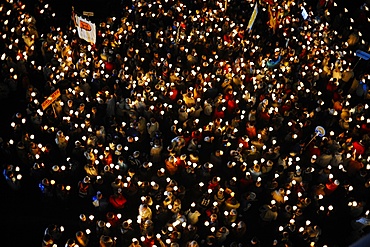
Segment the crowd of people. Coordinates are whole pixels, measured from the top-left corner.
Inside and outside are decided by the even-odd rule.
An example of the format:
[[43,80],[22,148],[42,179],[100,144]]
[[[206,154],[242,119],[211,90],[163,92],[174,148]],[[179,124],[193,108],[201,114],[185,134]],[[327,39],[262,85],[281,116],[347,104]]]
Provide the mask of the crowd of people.
[[[348,236],[353,241],[362,236],[370,222],[369,211],[370,163],[369,64],[357,56],[358,50],[368,52],[369,44],[364,32],[369,26],[369,8],[367,4],[351,8],[332,1],[232,1],[135,1],[118,4],[115,16],[109,15],[97,23],[97,39],[95,44],[86,42],[79,37],[73,20],[60,26],[52,5],[45,0],[39,0],[35,6],[27,6],[21,1],[8,0],[0,5],[2,28],[0,98],[7,98],[22,94],[25,108],[15,113],[9,125],[12,131],[2,138],[1,147],[4,178],[13,190],[22,190],[24,177],[29,175],[32,187],[37,185],[43,200],[81,207],[76,235],[67,236],[59,222],[50,222],[40,240],[43,246],[128,246],[132,247],[172,246],[325,246],[336,241],[321,238],[325,233],[325,220],[340,211],[350,219]],[[256,3],[258,12],[253,27],[246,29]],[[61,93],[45,109],[43,103],[51,94]]]

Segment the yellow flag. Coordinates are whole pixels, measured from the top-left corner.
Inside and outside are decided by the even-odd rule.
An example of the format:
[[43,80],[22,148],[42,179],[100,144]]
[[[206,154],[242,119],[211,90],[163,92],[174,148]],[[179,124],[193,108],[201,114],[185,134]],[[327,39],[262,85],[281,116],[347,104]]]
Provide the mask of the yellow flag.
[[250,30],[251,30],[255,20],[258,13],[257,2],[256,3],[254,9],[254,11],[253,11],[248,24],[247,29]]

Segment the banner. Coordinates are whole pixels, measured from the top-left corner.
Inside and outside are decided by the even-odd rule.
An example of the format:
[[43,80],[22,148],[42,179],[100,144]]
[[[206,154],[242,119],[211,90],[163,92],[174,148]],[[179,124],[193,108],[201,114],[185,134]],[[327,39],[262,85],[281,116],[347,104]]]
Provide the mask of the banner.
[[362,59],[367,60],[365,61],[369,60],[370,56],[370,54],[365,52],[361,50],[356,50],[355,56],[356,54],[356,56],[361,58]]
[[95,24],[77,15],[75,15],[76,25],[77,26],[78,34],[80,38],[85,40],[88,42],[96,43],[96,28]]
[[305,8],[302,6],[302,10],[301,14],[304,20],[306,20],[308,18],[308,14]]
[[51,94],[42,104],[41,107],[42,105],[42,110],[44,110],[50,105],[61,95],[60,90],[59,88]]
[[257,2],[256,3],[254,9],[254,11],[253,11],[248,24],[247,29],[250,30],[251,30],[255,20],[258,13]]

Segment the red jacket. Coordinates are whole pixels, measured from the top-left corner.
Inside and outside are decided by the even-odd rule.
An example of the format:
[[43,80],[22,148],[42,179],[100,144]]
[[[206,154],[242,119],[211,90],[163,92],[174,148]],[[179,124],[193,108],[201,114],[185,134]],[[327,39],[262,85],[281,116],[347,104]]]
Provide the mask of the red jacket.
[[252,139],[256,137],[257,135],[257,134],[255,126],[249,126],[247,125],[246,129],[246,133],[250,139]]
[[219,118],[222,119],[226,116],[225,115],[224,111],[220,110],[219,110],[216,108],[215,107],[214,114],[213,118],[215,119]]
[[365,151],[365,147],[359,142],[355,141],[354,143],[353,141],[353,147],[356,151],[356,155],[363,155]]
[[126,205],[124,204],[128,201],[127,200],[122,194],[117,194],[119,195],[112,195],[109,197],[109,201],[112,205],[112,206],[117,209],[121,209]]
[[337,189],[338,185],[335,184],[334,181],[331,181],[324,186],[326,187],[325,190],[326,195],[330,195],[331,194]]

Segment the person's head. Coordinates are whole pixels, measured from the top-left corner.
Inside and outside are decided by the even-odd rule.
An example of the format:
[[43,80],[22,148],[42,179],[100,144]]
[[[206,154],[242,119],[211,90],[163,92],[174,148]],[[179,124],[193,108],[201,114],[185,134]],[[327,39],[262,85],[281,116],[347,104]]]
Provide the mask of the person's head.
[[260,172],[260,165],[259,164],[255,164],[253,167],[253,170],[256,172]]
[[52,245],[54,242],[52,236],[49,234],[45,234],[43,238],[43,241],[44,243],[50,245],[48,244]]
[[67,247],[71,247],[75,246],[75,240],[73,239],[68,239],[66,243],[66,245]]

